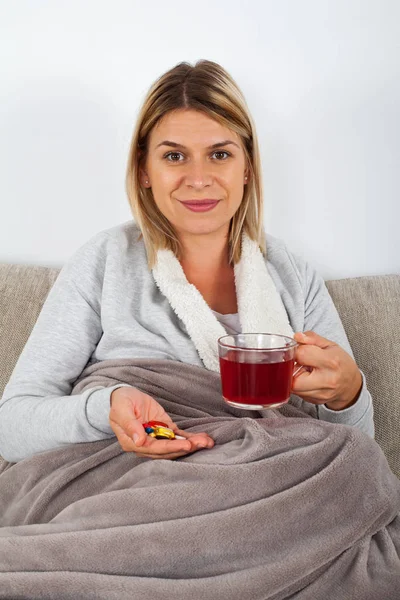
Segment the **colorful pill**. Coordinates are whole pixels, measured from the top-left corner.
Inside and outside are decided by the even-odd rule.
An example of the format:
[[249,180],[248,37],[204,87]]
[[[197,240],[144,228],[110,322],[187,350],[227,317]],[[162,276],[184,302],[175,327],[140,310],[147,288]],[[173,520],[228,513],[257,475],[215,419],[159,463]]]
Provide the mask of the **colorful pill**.
[[152,420],[147,423],[144,424],[144,426],[148,426],[153,427],[159,426],[169,428],[168,424],[165,423],[160,421]]
[[169,428],[159,427],[155,429],[156,437],[158,439],[174,439],[175,437],[174,431]]
[[143,426],[147,434],[151,437],[161,439],[187,439],[182,436],[176,434],[165,423],[158,421],[153,420],[143,424]]

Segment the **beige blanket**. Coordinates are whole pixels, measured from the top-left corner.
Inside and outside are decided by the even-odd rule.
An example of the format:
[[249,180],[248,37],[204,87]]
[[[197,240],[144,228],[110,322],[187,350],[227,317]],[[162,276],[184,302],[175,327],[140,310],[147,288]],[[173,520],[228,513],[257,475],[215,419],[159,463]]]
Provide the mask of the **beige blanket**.
[[73,389],[76,394],[96,384],[109,386],[119,381],[129,383],[154,396],[183,430],[207,431],[217,443],[212,449],[202,450],[176,460],[154,460],[123,451],[115,437],[101,441],[78,444],[44,452],[15,464],[6,463],[0,467],[0,598],[149,600],[170,595],[175,600],[291,600],[394,600],[400,597],[400,481],[393,475],[377,443],[354,428],[319,421],[291,406],[261,412],[245,412],[227,406],[221,398],[219,376],[205,369],[171,361],[147,360],[109,360],[87,367]]

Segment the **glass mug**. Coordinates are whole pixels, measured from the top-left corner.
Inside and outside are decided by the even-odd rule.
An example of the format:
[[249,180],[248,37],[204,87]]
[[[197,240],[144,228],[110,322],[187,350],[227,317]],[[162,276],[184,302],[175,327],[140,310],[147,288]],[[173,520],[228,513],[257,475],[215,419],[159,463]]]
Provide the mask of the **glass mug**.
[[296,366],[294,355],[298,344],[293,338],[283,335],[268,333],[243,333],[232,335],[225,335],[218,339],[218,347],[223,398],[229,404],[238,408],[257,410],[278,407],[288,402],[292,385],[292,380],[302,369],[311,370],[303,366]]

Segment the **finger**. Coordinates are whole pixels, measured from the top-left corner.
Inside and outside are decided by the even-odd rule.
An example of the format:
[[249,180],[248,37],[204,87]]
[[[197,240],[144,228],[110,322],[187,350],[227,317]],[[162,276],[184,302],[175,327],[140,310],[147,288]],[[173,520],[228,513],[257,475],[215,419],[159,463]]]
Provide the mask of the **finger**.
[[137,419],[131,418],[129,424],[125,426],[125,430],[127,434],[133,441],[138,448],[145,444],[147,437],[148,437],[141,422]]
[[182,451],[159,454],[155,454],[151,448],[148,452],[145,448],[138,449],[136,453],[140,456],[152,458],[175,458],[183,456],[197,451],[208,447],[200,444],[200,446],[192,442],[191,448]]
[[192,448],[189,450],[165,454],[154,454],[146,451],[142,449],[135,453],[141,457],[146,457],[154,459],[172,459],[181,457],[195,452],[199,450],[203,449],[203,446],[199,447],[195,445],[192,445]]
[[113,429],[117,433],[118,430],[118,437],[125,436],[132,440],[134,437],[138,445],[140,445],[145,441],[146,433],[139,418],[140,416],[140,411],[136,403],[130,399],[130,402],[123,402],[117,407],[113,404],[110,410],[109,417],[109,421]]
[[185,453],[188,451],[192,450],[193,446],[191,442],[186,439],[182,440],[178,439],[158,439],[147,436],[145,443],[141,445],[138,449],[138,451],[144,450],[143,451],[151,454],[160,456],[168,454],[175,452],[181,452]]
[[[129,451],[136,450],[139,448],[136,444],[133,439],[133,433],[131,437],[131,435],[127,433],[126,428],[121,427],[121,425],[110,418],[110,422],[119,442],[121,446],[125,451]],[[143,440],[140,440],[140,444],[143,444]]]
[[313,370],[315,371],[302,373],[293,380],[291,391],[296,394],[300,394],[309,397],[318,396],[322,392],[325,394],[332,390],[332,386],[327,378],[326,372]]
[[304,372],[310,372],[314,369],[311,367],[303,365],[299,365],[299,363],[295,362],[295,370],[293,374],[293,379],[299,376],[299,374],[303,373]]
[[305,332],[296,332],[294,335],[295,342],[296,341],[303,344],[313,344],[323,349],[331,347],[336,345],[335,343],[328,339],[321,336],[313,331],[307,331]]
[[205,432],[196,433],[188,432],[184,430],[176,429],[175,433],[181,435],[197,446],[200,446],[209,448],[213,447],[215,443],[213,439]]
[[331,352],[329,352],[325,349],[321,349],[321,348],[314,345],[306,346],[308,345],[303,345],[296,348],[295,353],[295,358],[297,362],[301,365],[315,368],[320,369],[328,369],[332,368],[332,359]]
[[305,392],[301,393],[297,392],[293,392],[300,397],[305,401],[315,404],[325,404],[331,400],[332,400],[332,396],[330,392],[326,390],[317,390],[312,393]]
[[183,452],[166,454],[167,455],[157,455],[142,453],[135,453],[141,458],[150,458],[154,460],[162,459],[171,460],[179,458],[195,452],[196,450],[194,447],[192,450]]

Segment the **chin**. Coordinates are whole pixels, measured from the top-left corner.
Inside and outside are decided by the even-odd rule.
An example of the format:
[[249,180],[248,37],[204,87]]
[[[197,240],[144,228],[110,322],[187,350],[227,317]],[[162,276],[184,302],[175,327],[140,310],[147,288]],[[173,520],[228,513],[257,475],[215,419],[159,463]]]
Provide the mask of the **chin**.
[[190,223],[175,223],[174,226],[177,232],[188,235],[203,235],[212,234],[220,230],[229,230],[229,225],[230,221],[225,221],[223,222],[218,222]]

